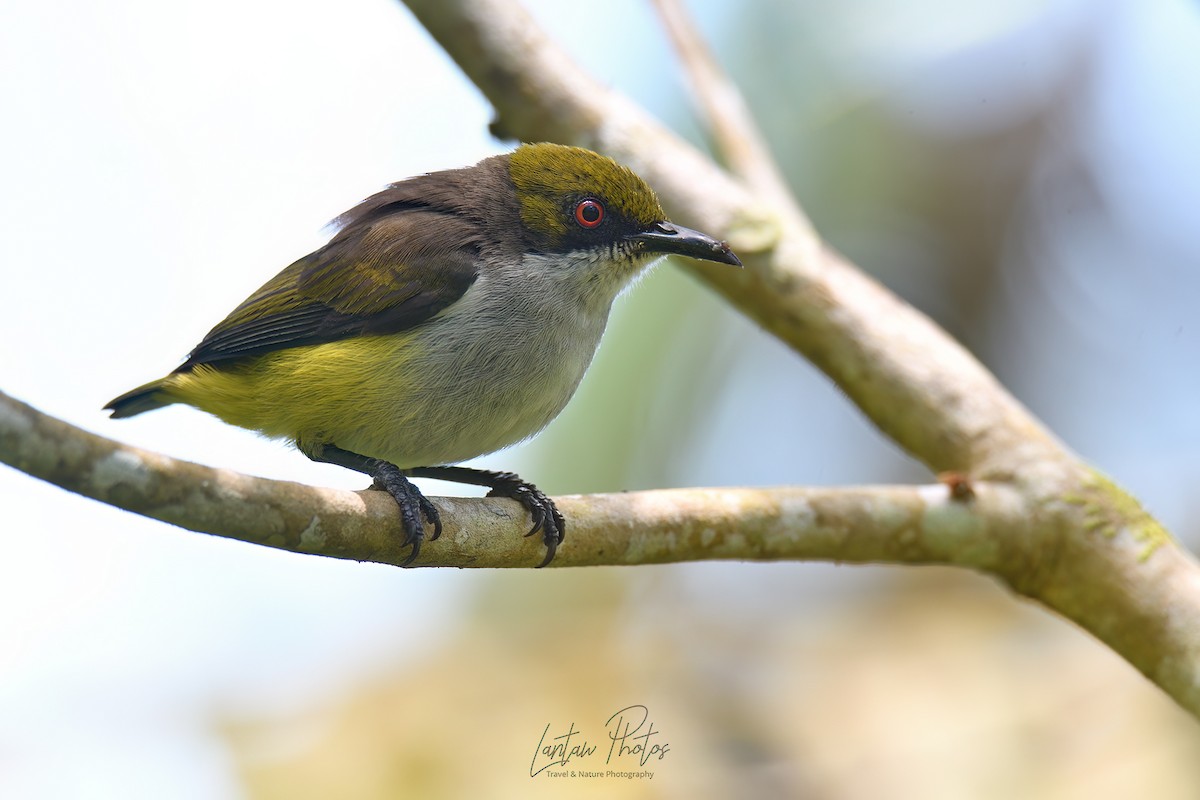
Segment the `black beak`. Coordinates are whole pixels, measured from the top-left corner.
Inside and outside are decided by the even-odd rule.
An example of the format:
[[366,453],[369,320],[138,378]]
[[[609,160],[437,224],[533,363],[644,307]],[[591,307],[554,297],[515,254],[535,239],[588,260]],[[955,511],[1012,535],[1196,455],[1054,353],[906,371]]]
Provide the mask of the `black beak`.
[[663,221],[655,223],[646,230],[633,235],[631,239],[641,243],[645,252],[671,255],[679,255],[741,267],[742,263],[726,244],[702,233],[670,222]]

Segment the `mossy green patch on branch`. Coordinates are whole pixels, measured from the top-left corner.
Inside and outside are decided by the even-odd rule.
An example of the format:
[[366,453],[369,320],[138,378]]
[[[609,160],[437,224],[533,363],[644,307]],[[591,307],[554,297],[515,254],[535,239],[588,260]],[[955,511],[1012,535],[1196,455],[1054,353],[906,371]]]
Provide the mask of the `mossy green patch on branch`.
[[1083,483],[1080,492],[1066,494],[1063,498],[1069,504],[1080,507],[1084,514],[1083,527],[1090,532],[1095,532],[1112,539],[1122,530],[1127,531],[1135,540],[1144,546],[1138,560],[1144,561],[1150,557],[1157,548],[1171,542],[1171,536],[1162,525],[1149,514],[1133,496],[1116,485],[1111,479],[1094,469],[1089,469],[1088,477]]

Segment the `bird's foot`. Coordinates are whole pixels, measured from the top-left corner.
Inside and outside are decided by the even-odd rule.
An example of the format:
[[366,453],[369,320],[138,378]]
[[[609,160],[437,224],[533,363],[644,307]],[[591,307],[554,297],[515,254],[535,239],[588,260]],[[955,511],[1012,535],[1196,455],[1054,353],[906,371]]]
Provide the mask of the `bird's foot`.
[[403,526],[406,532],[406,539],[403,544],[412,546],[411,554],[399,566],[406,567],[413,563],[419,554],[422,543],[425,539],[425,532],[422,517],[434,526],[434,530],[430,540],[435,540],[442,534],[442,525],[438,510],[405,475],[403,471],[391,463],[377,460],[371,473],[374,479],[372,489],[385,491],[391,495],[398,505]]
[[516,500],[531,514],[533,525],[526,536],[532,536],[540,531],[548,553],[538,567],[544,567],[554,559],[558,545],[564,540],[565,520],[551,499],[535,486],[511,472],[497,472],[456,466],[411,467],[403,472],[409,476],[465,483],[489,488],[488,497],[506,497]]
[[538,568],[548,565],[555,557],[557,546],[564,540],[565,526],[565,519],[552,500],[533,484],[522,479],[513,472],[487,472],[491,479],[488,497],[506,497],[516,500],[530,513],[533,524],[526,536],[531,536],[541,530],[547,553]]

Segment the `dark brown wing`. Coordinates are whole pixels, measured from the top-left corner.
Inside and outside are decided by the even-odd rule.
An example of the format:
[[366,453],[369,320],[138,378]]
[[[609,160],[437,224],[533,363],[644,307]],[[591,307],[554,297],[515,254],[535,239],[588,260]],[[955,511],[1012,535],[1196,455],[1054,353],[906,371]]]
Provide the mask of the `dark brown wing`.
[[201,364],[219,362],[291,347],[329,342],[352,336],[395,333],[423,323],[460,298],[477,278],[477,259],[480,244],[473,226],[456,214],[400,204],[391,207],[366,209],[321,249],[293,263],[246,300],[207,335],[177,372]]

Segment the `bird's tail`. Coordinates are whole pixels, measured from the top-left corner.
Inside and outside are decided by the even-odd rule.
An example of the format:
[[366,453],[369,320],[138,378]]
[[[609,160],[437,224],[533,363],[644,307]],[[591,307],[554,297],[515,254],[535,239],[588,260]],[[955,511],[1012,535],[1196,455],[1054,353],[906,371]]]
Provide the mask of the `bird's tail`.
[[143,385],[121,395],[108,402],[104,408],[112,411],[110,416],[115,419],[131,417],[158,408],[173,404],[176,400],[163,391],[163,380],[161,379]]

